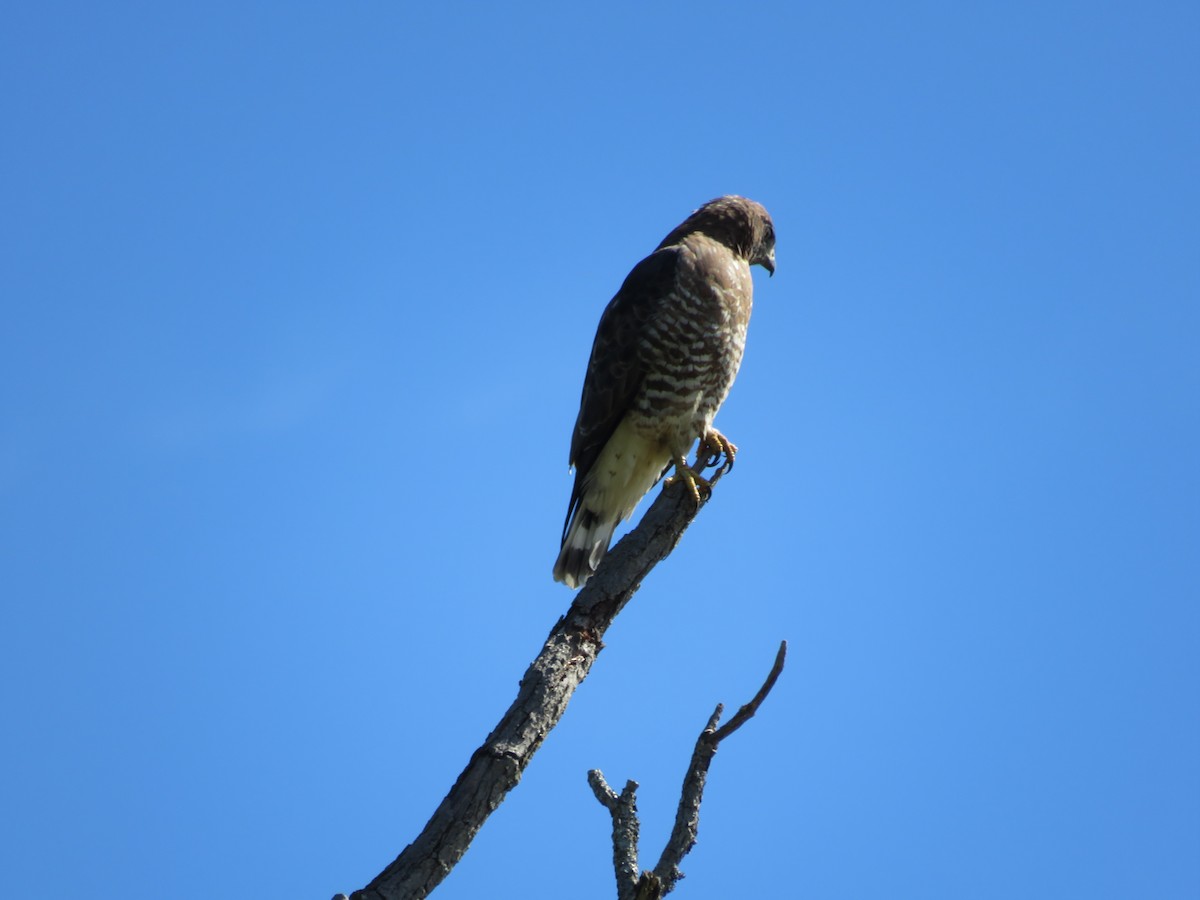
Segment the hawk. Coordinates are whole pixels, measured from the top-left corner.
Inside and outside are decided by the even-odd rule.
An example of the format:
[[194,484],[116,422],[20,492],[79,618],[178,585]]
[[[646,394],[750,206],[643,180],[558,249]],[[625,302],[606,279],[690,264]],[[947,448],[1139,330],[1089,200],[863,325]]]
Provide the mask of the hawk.
[[711,490],[711,483],[688,467],[686,457],[695,440],[701,440],[697,458],[714,462],[725,456],[724,471],[731,467],[737,448],[712,427],[714,416],[729,392],[741,362],[752,302],[751,265],[760,265],[773,275],[775,238],[771,217],[759,203],[737,196],[723,196],[700,207],[662,241],[657,249],[634,267],[601,316],[589,361],[569,452],[575,476],[559,554],[553,570],[554,579],[576,589],[597,570],[617,526],[673,464],[676,473],[666,482],[685,481],[696,502]]

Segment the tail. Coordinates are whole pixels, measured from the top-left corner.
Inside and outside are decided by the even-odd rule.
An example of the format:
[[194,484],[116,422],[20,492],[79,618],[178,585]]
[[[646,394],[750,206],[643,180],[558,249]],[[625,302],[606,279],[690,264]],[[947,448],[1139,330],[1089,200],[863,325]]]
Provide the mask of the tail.
[[613,533],[620,520],[611,516],[604,516],[581,504],[575,508],[565,533],[561,549],[553,569],[553,578],[573,589],[583,586],[590,576],[594,574],[607,551]]
[[640,435],[626,418],[616,429],[587,471],[577,470],[561,549],[553,570],[554,578],[572,588],[581,587],[598,568],[608,549],[608,545],[618,524],[629,517],[640,500],[653,486],[671,460],[671,453],[660,441]]

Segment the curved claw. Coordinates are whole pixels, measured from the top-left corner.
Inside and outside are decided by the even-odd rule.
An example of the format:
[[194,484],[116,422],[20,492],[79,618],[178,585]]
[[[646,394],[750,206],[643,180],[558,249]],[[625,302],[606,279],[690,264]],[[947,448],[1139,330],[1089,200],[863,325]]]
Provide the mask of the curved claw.
[[[714,429],[710,429],[701,439],[697,448],[696,463],[689,467],[685,456],[678,456],[673,459],[674,473],[663,481],[664,490],[679,481],[685,481],[698,508],[701,501],[709,499],[714,485],[722,475],[732,470],[737,452],[737,447],[720,433]],[[717,470],[707,478],[700,473],[709,468]]]
[[737,452],[737,447],[719,432],[714,429],[710,430],[701,440],[697,456],[697,463],[702,468],[718,468],[711,478],[713,483],[724,474],[732,470]]
[[662,482],[665,490],[677,482],[681,481],[685,482],[697,508],[702,500],[707,500],[711,496],[713,480],[708,479],[699,474],[696,470],[688,466],[685,459],[678,459],[675,464],[675,472]]

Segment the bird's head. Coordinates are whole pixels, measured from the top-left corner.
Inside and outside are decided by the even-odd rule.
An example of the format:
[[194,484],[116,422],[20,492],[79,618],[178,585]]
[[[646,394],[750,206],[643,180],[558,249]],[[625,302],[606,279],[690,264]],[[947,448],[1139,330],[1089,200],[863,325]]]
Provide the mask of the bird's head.
[[673,245],[691,233],[702,233],[727,246],[745,259],[751,265],[760,265],[773,275],[775,268],[775,234],[772,219],[761,204],[740,196],[727,195],[708,202],[696,210],[661,242],[660,248]]

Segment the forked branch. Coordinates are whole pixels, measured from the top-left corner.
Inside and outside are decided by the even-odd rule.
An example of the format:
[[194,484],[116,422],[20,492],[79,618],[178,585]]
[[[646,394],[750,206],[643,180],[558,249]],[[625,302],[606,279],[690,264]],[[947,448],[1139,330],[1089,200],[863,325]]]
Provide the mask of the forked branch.
[[638,871],[638,836],[640,827],[636,812],[636,782],[628,781],[620,796],[616,795],[608,786],[598,769],[588,772],[588,781],[600,802],[608,808],[613,820],[613,848],[618,900],[657,900],[672,891],[683,875],[679,865],[697,841],[700,805],[709,767],[720,743],[754,715],[773,687],[784,667],[787,646],[785,640],[780,646],[772,668],[763,684],[752,700],[742,706],[724,726],[717,727],[724,707],[719,703],[698,738],[684,779],[672,833],[654,870]]

